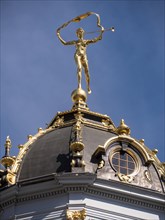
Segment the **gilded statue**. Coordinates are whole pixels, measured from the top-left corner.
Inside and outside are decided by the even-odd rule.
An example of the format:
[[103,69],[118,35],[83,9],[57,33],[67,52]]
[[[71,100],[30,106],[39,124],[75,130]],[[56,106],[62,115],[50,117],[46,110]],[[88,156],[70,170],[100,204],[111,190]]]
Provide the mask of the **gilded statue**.
[[[104,29],[102,25],[101,27],[100,20],[100,16],[97,14],[93,12],[88,12],[86,13],[81,15],[64,24],[59,28],[57,30],[57,35],[62,44],[67,45],[75,45],[76,49],[74,56],[75,61],[77,66],[78,87],[80,90],[81,88],[82,74],[82,70],[84,70],[87,87],[88,93],[89,94],[91,93],[90,84],[90,78],[88,62],[86,50],[88,45],[96,42],[102,39],[102,35],[104,31]],[[68,25],[69,23],[74,22],[78,22],[87,17],[93,14],[96,15],[97,19],[97,25],[100,29],[100,33],[98,37],[88,40],[84,38],[85,30],[84,32],[83,28],[79,28],[77,29],[76,34],[78,39],[66,42],[61,36],[60,34],[60,30]]]

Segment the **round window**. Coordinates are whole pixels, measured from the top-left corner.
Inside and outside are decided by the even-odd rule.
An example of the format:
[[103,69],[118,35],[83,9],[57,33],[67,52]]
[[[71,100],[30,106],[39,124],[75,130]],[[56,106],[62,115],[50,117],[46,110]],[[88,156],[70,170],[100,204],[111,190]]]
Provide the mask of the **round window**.
[[133,173],[135,171],[136,165],[135,161],[131,155],[125,151],[120,150],[120,151],[115,152],[112,156],[112,159],[111,160],[113,169],[117,172],[125,175],[129,175]]

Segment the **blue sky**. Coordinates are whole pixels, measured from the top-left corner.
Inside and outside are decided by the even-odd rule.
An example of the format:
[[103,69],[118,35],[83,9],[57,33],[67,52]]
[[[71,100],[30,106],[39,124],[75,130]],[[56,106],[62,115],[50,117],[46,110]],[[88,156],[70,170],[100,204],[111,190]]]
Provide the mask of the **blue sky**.
[[[156,148],[159,150],[158,157],[161,161],[165,161],[164,128],[164,9],[164,1],[158,0],[106,1],[102,0],[74,1],[21,1],[1,1],[1,110],[0,114],[1,122],[0,134],[1,156],[4,155],[4,145],[7,134],[11,136],[12,144],[11,155],[18,155],[17,145],[25,143],[29,134],[35,135],[39,127],[45,128],[58,111],[63,111],[71,109],[72,105],[70,94],[77,87],[76,66],[74,62],[74,54],[75,48],[72,46],[65,46],[60,43],[55,34],[56,29],[65,22],[79,15],[88,11],[93,11],[100,14],[102,25],[107,28],[115,25],[116,32],[105,32],[101,41],[88,47],[87,50],[91,79],[91,85],[92,93],[88,98],[88,105],[90,110],[109,115],[117,127],[122,117],[131,129],[131,136],[137,139],[145,138],[145,144],[151,149]],[[64,39],[69,40],[77,39],[73,29],[77,26],[71,25],[63,32]],[[81,25],[85,25],[86,31],[91,31],[96,30],[95,17],[89,19],[85,19]],[[91,38],[92,34],[85,37]],[[85,90],[85,82],[83,86]]]

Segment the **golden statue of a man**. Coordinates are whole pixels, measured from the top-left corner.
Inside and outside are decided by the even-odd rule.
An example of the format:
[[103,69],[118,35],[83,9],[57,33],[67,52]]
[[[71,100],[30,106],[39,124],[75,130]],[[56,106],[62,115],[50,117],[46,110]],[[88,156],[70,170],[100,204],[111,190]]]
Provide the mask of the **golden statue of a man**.
[[[74,56],[77,67],[78,84],[78,88],[81,88],[82,73],[82,69],[84,69],[87,87],[88,93],[89,94],[91,93],[90,84],[90,76],[89,72],[88,61],[86,52],[87,46],[88,44],[95,43],[100,40],[102,39],[102,35],[104,31],[104,29],[100,24],[100,19],[99,15],[92,12],[88,12],[88,13],[81,15],[64,24],[62,27],[57,29],[57,35],[60,41],[65,45],[75,45],[76,49]],[[76,22],[87,17],[92,14],[98,15],[97,16],[100,29],[101,28],[99,36],[95,38],[88,40],[84,39],[84,35],[85,31],[81,28],[78,28],[76,32],[78,39],[76,40],[66,42],[61,36],[60,33],[60,29],[65,27],[72,21]]]

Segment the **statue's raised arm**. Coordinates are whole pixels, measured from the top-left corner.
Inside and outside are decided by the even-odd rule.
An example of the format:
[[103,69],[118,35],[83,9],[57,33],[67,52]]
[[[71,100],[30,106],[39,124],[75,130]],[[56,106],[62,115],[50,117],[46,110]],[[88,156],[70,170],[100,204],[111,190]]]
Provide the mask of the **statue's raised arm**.
[[67,42],[61,37],[60,32],[61,29],[59,27],[57,30],[57,35],[62,44],[67,45],[72,45],[76,42],[74,41],[69,41]]
[[100,40],[102,39],[102,35],[104,31],[104,28],[101,24],[100,18],[99,14],[98,14],[91,12],[91,13],[96,15],[97,19],[97,26],[102,30],[100,30],[96,32],[100,32],[99,36],[89,40],[87,40],[87,44],[94,43],[95,43]]

